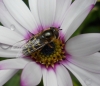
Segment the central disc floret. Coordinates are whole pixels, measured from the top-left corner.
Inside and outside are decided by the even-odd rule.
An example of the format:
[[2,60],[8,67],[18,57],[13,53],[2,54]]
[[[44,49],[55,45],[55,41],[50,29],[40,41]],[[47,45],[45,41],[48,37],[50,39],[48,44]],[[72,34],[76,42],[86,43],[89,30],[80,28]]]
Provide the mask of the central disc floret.
[[38,63],[46,66],[47,67],[52,66],[53,68],[54,64],[59,63],[59,61],[63,60],[65,57],[65,53],[64,44],[62,40],[60,39],[59,34],[59,28],[53,27],[51,27],[47,29],[43,31],[42,31],[39,33],[31,37],[25,45],[24,45],[22,53],[26,56],[30,57],[32,59]]
[[64,45],[62,41],[58,39],[55,39],[54,42],[51,43],[45,46],[41,49],[40,49],[35,52],[31,54],[31,58],[35,61],[46,66],[47,67],[52,66],[53,68],[54,64],[59,63],[59,61],[63,60],[64,58],[65,60],[65,55],[66,53],[65,52]]

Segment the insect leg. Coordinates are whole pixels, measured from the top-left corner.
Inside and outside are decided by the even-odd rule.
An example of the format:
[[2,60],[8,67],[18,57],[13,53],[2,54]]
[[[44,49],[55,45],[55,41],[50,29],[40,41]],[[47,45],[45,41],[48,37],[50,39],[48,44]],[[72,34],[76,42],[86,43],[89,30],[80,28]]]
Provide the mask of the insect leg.
[[50,44],[46,44],[51,48],[53,48]]

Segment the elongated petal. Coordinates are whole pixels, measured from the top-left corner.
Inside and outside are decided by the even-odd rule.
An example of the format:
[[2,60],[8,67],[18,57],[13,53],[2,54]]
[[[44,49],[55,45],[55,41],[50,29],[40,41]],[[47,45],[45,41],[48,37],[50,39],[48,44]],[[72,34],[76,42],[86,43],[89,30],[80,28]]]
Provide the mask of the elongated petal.
[[42,68],[43,78],[43,83],[44,85],[42,86],[47,86],[47,69],[46,68]]
[[38,0],[29,0],[29,5],[32,13],[38,25],[41,26],[41,22],[40,22],[38,10],[38,5],[37,7],[38,3],[37,5]]
[[82,85],[83,86],[99,86],[100,84],[100,80],[99,82],[100,78],[100,74],[95,73],[87,71],[76,66],[70,63],[65,64],[67,63],[64,63],[64,64],[76,77],[80,82]]
[[24,69],[21,76],[21,86],[35,86],[39,84],[41,80],[42,74],[41,68],[40,65],[37,64],[33,62],[31,62],[28,64],[27,65]]
[[45,86],[58,86],[57,82],[57,78],[55,73],[53,69],[52,68],[48,70],[47,74],[46,78],[47,76],[47,85]]
[[75,0],[66,13],[63,23],[62,23],[61,27],[63,30],[62,31],[65,36],[65,40],[69,39],[69,38],[73,33],[79,26],[88,14],[90,11],[94,6],[96,0],[87,0],[89,1],[85,0]]
[[55,16],[54,23],[55,24],[61,25],[62,22],[62,18],[66,15],[64,15],[67,10],[69,7],[72,1],[73,0],[57,0],[56,3],[56,12]]
[[0,61],[0,70],[7,69],[23,69],[26,65],[27,64],[31,61],[30,60],[22,58],[23,59],[19,58],[16,58],[18,59],[11,59]]
[[61,65],[57,65],[56,68],[57,81],[59,86],[73,86],[71,78],[67,70],[64,66]]
[[28,30],[33,33],[33,32],[37,27],[35,20],[33,16],[26,5],[25,4],[22,0],[8,0],[10,1],[6,0],[3,0],[4,4],[7,8],[10,13],[14,18],[15,20],[16,18],[17,22],[19,22],[22,26]]
[[4,85],[11,77],[19,70],[0,70],[0,86]]
[[4,5],[4,3],[0,1],[0,22],[5,26],[8,28],[13,30],[23,35],[24,37],[27,33],[27,30],[26,30],[13,18],[10,14],[7,9]]
[[0,46],[0,57],[11,58],[15,58],[19,52],[20,51],[22,50],[20,49],[10,49],[10,46],[6,47],[5,47],[1,45]]
[[66,45],[66,49],[69,54],[73,56],[81,57],[82,55],[82,57],[85,56],[90,55],[94,53],[95,53],[100,50],[100,34],[96,33],[92,33],[90,34],[85,34],[74,37],[68,40],[67,44]]
[[17,42],[24,39],[24,37],[19,34],[18,33],[11,30],[2,26],[0,26],[0,42],[6,44],[12,45]]
[[92,72],[96,73],[100,73],[100,53],[95,53],[95,54],[85,57],[80,57],[82,58],[77,57],[79,58],[75,57],[69,58],[68,60],[75,65],[77,65],[77,66]]
[[56,0],[38,0],[38,5],[39,15],[42,25],[44,29],[52,26],[54,19],[56,7]]

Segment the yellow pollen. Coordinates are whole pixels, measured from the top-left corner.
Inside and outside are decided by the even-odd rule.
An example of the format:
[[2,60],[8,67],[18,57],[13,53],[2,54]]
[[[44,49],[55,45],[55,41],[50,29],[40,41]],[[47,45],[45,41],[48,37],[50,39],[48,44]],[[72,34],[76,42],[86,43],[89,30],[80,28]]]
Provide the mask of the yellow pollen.
[[[64,46],[65,48],[65,44],[59,39],[55,39],[53,42],[55,46],[55,48],[52,54],[50,55],[45,55],[40,51],[42,50],[38,50],[31,54],[31,58],[37,62],[41,64],[45,65],[46,68],[50,67],[48,66],[54,67],[54,64],[59,63],[59,61],[63,60],[65,57],[65,53],[66,55],[65,51]],[[49,46],[49,45],[48,44],[48,46]],[[51,47],[52,49],[52,46]]]

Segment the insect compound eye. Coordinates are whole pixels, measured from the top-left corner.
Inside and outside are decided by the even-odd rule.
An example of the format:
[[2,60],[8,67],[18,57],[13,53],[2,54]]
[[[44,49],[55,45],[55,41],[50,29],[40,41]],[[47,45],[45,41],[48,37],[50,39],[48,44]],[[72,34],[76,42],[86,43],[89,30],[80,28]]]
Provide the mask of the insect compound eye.
[[57,29],[58,28],[52,27],[50,27],[50,28],[56,37],[57,39],[59,35],[58,29],[60,28],[60,27]]

